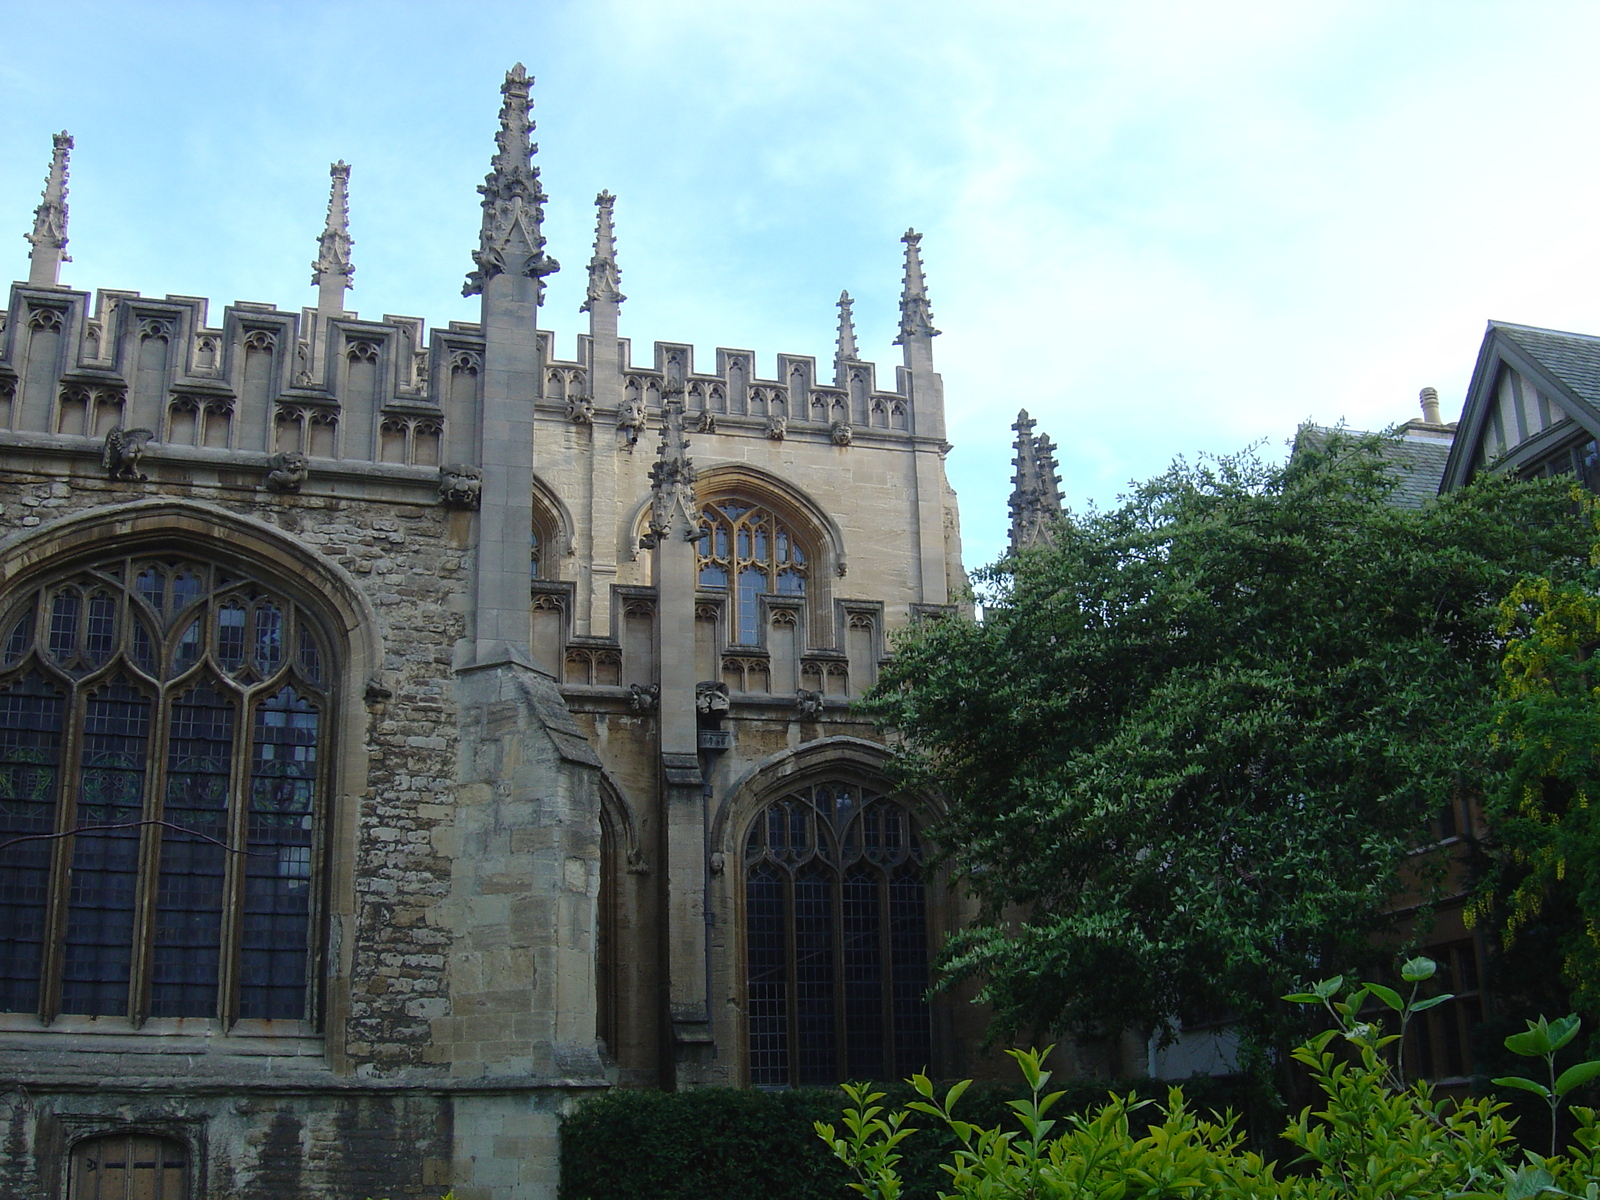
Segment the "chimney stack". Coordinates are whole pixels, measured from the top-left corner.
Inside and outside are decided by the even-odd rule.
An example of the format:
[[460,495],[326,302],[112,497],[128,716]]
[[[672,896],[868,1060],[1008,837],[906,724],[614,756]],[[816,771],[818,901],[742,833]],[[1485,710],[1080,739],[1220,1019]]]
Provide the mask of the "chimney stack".
[[1425,423],[1433,425],[1443,425],[1437,389],[1431,387],[1423,387],[1419,397]]

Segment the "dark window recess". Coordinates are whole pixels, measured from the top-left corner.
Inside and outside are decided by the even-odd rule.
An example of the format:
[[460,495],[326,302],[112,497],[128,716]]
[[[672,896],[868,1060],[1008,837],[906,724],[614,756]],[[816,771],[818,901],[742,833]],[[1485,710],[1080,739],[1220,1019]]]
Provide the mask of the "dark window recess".
[[745,849],[747,991],[750,1083],[775,1087],[836,1083],[845,1079],[892,1079],[928,1068],[931,1048],[930,1015],[924,996],[928,983],[928,934],[922,848],[909,812],[898,803],[850,784],[823,782],[771,802],[750,826]]
[[1484,1019],[1476,945],[1471,939],[1427,948],[1424,953],[1439,965],[1432,984],[1436,991],[1454,994],[1452,999],[1416,1015],[1407,1032],[1406,1058],[1409,1071],[1418,1078],[1433,1080],[1457,1079],[1470,1075],[1474,1068],[1472,1031]]
[[[0,916],[0,1011],[134,1017],[307,1018],[319,879],[313,863],[321,815],[321,750],[326,738],[328,645],[314,618],[264,585],[206,563],[146,557],[98,563],[14,598],[0,618],[5,644],[0,672],[0,844]],[[45,937],[51,907],[65,916],[59,945]],[[37,839],[60,830],[75,831],[64,843]]]

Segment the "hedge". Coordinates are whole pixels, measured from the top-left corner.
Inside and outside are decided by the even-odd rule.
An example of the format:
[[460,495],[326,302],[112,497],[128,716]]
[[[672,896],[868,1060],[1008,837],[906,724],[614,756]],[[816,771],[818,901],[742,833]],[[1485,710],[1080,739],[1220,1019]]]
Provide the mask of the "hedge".
[[[706,1088],[676,1093],[616,1089],[583,1102],[561,1122],[561,1200],[841,1200],[852,1176],[817,1137],[813,1122],[836,1123],[847,1100],[838,1088],[816,1088],[769,1091]],[[957,1145],[948,1130],[926,1129],[904,1143],[905,1200],[933,1200],[948,1178],[937,1169]],[[1165,1099],[1167,1084],[1144,1080],[1132,1082],[1073,1081],[1059,1111],[1087,1111],[1103,1105],[1109,1091]],[[1027,1095],[1020,1085],[973,1086],[962,1102],[964,1120],[986,1125],[1012,1124],[1007,1102]],[[1241,1108],[1245,1093],[1231,1081],[1198,1078],[1184,1085],[1192,1103],[1201,1108]],[[895,1107],[916,1097],[907,1084],[882,1087]]]

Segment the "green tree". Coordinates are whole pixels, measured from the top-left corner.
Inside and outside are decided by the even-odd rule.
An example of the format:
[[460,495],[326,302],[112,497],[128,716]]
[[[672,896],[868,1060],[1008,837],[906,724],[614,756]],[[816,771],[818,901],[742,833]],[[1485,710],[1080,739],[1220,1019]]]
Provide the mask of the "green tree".
[[1000,1034],[1159,1032],[1196,1013],[1236,1012],[1256,1045],[1293,1035],[1274,1023],[1276,983],[1368,963],[1400,863],[1440,806],[1460,788],[1476,788],[1495,770],[1489,736],[1501,647],[1496,604],[1522,576],[1573,573],[1586,561],[1585,533],[1562,484],[1487,479],[1414,512],[1388,503],[1395,482],[1382,440],[1336,434],[1274,466],[1248,453],[1197,465],[1178,464],[1107,511],[1065,517],[1050,548],[1012,556],[978,576],[985,619],[926,622],[903,637],[867,707],[905,741],[907,781],[940,789],[951,803],[933,836],[981,903],[981,918],[952,938],[941,959],[946,981],[977,980]]
[[[1555,958],[1573,1007],[1600,1012],[1600,826],[1600,682],[1593,656],[1600,639],[1600,542],[1596,540],[1588,568],[1565,580],[1546,572],[1517,581],[1501,604],[1501,632],[1507,635],[1494,737],[1508,759],[1508,768],[1485,793],[1491,869],[1486,875],[1475,909],[1501,932],[1511,956]],[[1599,532],[1600,511],[1594,498],[1574,488],[1571,498]]]

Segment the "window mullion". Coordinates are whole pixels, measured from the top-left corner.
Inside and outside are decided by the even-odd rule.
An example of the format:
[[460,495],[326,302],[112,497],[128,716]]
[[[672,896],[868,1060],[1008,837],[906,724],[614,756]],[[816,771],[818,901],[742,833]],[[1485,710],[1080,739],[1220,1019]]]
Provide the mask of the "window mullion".
[[225,855],[219,979],[217,1012],[225,1029],[236,1021],[239,1007],[243,893],[246,880],[245,858],[248,851],[248,820],[251,755],[255,739],[254,704],[250,696],[239,697],[230,779],[227,821],[229,852]]
[[143,819],[150,822],[141,831],[135,893],[134,944],[130,970],[130,1015],[136,1026],[147,1020],[150,1003],[150,980],[164,827],[154,823],[163,819],[167,769],[171,695],[166,689],[158,689],[152,709],[152,726],[147,750],[146,789],[142,811]]
[[[49,892],[41,958],[40,1018],[47,1025],[59,1015],[61,999],[61,974],[65,953],[66,930],[70,891],[70,874],[75,838],[61,835],[53,843]],[[62,740],[60,775],[55,834],[68,834],[77,824],[77,805],[81,776],[81,754],[86,693],[82,687],[69,683],[64,707],[65,735]]]
[[[312,837],[307,920],[311,931],[307,949],[307,981],[305,1015],[321,1028],[322,1002],[322,985],[325,972],[325,950],[329,934],[327,912],[331,812],[327,804],[314,802],[312,813]],[[336,755],[332,745],[336,732],[331,717],[334,710],[332,690],[320,696],[321,712],[324,717],[318,728],[319,740],[315,779],[316,795],[322,797],[331,796],[333,791],[332,773]]]

